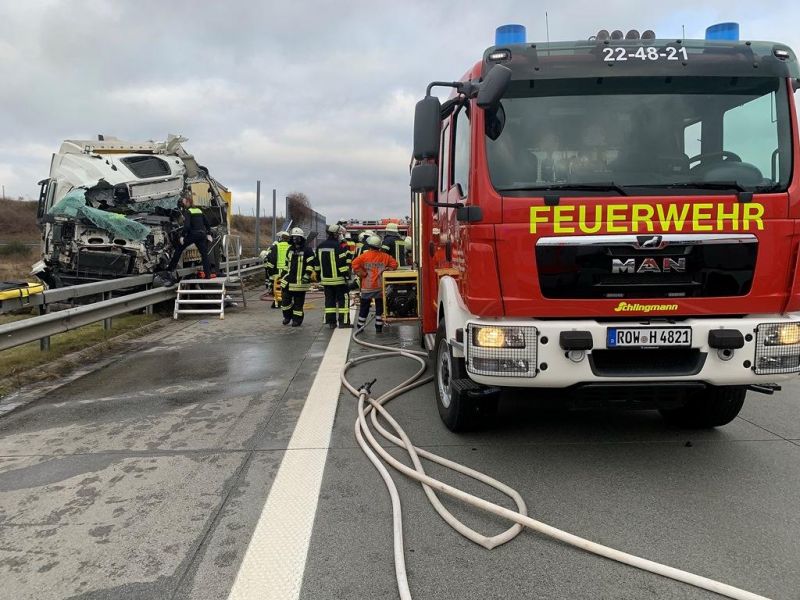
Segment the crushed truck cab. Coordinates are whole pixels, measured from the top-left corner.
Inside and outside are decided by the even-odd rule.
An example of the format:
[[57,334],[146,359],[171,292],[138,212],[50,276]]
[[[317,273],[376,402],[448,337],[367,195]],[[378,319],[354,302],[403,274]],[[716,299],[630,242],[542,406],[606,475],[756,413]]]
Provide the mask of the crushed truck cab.
[[[41,181],[38,216],[42,231],[42,259],[33,267],[33,273],[51,287],[55,287],[161,271],[167,266],[178,241],[182,215],[178,202],[181,195],[191,190],[195,206],[201,208],[211,224],[218,240],[227,232],[230,195],[182,146],[186,138],[170,135],[165,142],[130,142],[103,135],[96,140],[66,140],[52,158],[49,177]],[[214,263],[221,263],[218,243],[213,250]],[[199,257],[186,252],[183,260],[190,261]]]
[[[771,392],[800,371],[800,153],[794,96],[800,74],[794,52],[779,43],[664,39],[611,39],[607,37],[575,42],[502,44],[487,49],[482,59],[458,81],[432,83],[416,110],[411,183],[417,261],[421,271],[422,328],[434,360],[438,409],[447,426],[457,430],[480,425],[496,408],[495,390],[510,387],[569,389],[570,401],[584,396],[657,408],[669,421],[688,426],[721,426],[736,416],[748,390]],[[430,91],[438,85],[453,88],[452,96],[442,104]]]

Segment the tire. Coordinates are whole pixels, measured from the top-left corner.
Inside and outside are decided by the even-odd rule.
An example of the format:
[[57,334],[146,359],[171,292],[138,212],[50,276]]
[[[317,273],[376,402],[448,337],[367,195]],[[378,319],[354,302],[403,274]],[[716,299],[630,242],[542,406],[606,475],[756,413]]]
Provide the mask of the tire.
[[467,378],[464,359],[453,356],[447,339],[445,325],[441,323],[437,332],[433,351],[434,369],[434,388],[438,412],[446,427],[453,432],[469,431],[484,427],[490,423],[497,410],[498,399],[496,395],[470,397],[469,388],[481,389]]
[[725,386],[723,387],[710,387],[702,391],[689,395],[686,404],[678,408],[672,409],[663,409],[659,411],[664,419],[669,423],[676,426],[686,428],[712,428],[727,425],[739,414],[745,400],[747,388],[739,386]]

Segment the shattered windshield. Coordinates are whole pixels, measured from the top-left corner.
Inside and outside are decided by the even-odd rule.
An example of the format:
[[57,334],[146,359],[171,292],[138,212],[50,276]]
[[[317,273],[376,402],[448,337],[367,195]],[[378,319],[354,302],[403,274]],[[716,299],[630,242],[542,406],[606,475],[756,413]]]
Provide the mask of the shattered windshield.
[[[603,183],[618,186],[711,186],[724,184],[751,190],[786,190],[790,175],[791,155],[790,118],[785,83],[776,78],[683,77],[620,77],[608,78],[515,81],[504,98],[499,119],[505,118],[505,124],[496,140],[485,137],[491,181],[499,192]],[[498,124],[488,115],[487,129]]]
[[49,215],[79,219],[84,219],[98,228],[109,232],[117,237],[138,241],[144,240],[150,232],[150,228],[118,213],[106,211],[91,207],[86,204],[86,189],[76,188],[67,193],[64,197],[48,211]]

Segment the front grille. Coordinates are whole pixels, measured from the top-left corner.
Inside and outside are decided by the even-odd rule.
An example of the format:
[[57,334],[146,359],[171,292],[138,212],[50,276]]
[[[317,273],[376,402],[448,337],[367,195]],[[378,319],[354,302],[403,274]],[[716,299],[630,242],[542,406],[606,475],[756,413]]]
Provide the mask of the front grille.
[[749,293],[752,285],[758,249],[757,238],[752,235],[718,234],[714,235],[610,236],[582,236],[540,239],[535,249],[540,288],[545,298],[570,299],[721,297],[743,296]]
[[708,355],[697,349],[690,348],[642,349],[635,349],[617,349],[595,350],[589,354],[590,365],[593,373],[598,376],[609,377],[644,377],[683,376],[694,375],[700,372]]
[[475,345],[473,332],[475,328],[486,326],[479,324],[468,324],[466,339],[466,365],[468,373],[490,376],[517,377],[535,377],[538,371],[537,366],[537,355],[538,331],[536,327],[526,326],[513,326],[497,325],[502,329],[514,330],[522,334],[526,345],[522,348],[488,348]]

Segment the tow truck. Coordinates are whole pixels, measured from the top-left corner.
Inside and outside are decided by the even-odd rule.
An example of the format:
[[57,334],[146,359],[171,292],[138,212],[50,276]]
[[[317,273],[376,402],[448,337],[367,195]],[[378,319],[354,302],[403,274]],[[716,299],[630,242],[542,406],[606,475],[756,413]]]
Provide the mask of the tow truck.
[[[800,87],[797,57],[785,43],[739,40],[738,26],[710,27],[706,39],[660,39],[651,31],[601,32],[584,41],[527,43],[523,26],[499,27],[496,42],[459,81],[433,81],[416,107],[411,182],[415,254],[420,271],[422,333],[435,365],[435,396],[442,421],[454,431],[481,426],[496,410],[499,389],[529,387],[531,402],[555,389],[564,401],[584,398],[660,410],[666,420],[681,427],[717,427],[728,423],[738,415],[748,391],[771,393],[800,372],[800,156],[794,92]],[[432,89],[451,87],[451,97],[442,103]]]

